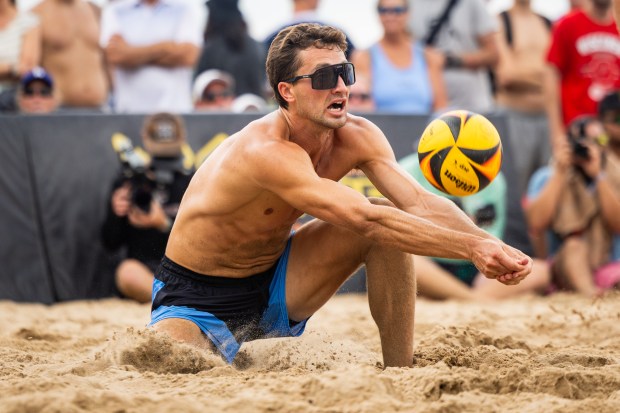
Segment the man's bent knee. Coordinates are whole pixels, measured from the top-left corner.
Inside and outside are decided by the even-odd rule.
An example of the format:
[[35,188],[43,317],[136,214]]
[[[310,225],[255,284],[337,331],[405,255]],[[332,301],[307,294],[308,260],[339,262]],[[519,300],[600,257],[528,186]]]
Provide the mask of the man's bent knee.
[[173,340],[189,344],[196,347],[214,352],[217,351],[216,350],[212,342],[207,338],[199,327],[193,322],[189,320],[180,318],[168,318],[157,322],[151,326],[152,328],[167,335]]

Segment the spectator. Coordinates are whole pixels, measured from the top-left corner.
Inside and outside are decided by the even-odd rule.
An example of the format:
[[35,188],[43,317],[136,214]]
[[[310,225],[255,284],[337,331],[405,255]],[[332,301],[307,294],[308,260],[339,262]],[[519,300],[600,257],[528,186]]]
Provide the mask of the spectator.
[[194,73],[195,77],[206,70],[211,69],[218,69],[230,73],[235,80],[237,94],[251,93],[256,95],[263,96],[267,87],[265,68],[266,53],[261,44],[248,35],[247,25],[237,5],[237,0],[210,0],[206,3],[209,9],[208,20],[204,34],[204,44]]
[[407,27],[409,8],[406,0],[379,0],[377,8],[384,33],[383,37],[367,51],[360,51],[353,54],[352,60],[356,67],[356,71],[371,80],[372,95],[376,110],[385,112],[419,114],[428,114],[446,107],[447,100],[442,71],[442,60],[440,55],[429,50],[421,43],[413,39]]
[[489,73],[490,69],[495,66],[498,60],[497,31],[497,22],[490,14],[483,0],[408,0],[412,11],[410,15],[410,25],[415,36],[436,49],[442,56],[445,82],[448,96],[448,105],[452,108],[464,109],[484,113],[495,109]]
[[[318,11],[320,0],[291,0],[293,7],[293,15],[291,19],[265,38],[264,42],[265,50],[268,50],[271,44],[280,30],[288,26],[300,23],[314,23],[325,24],[326,22],[319,17]],[[349,36],[347,34],[347,50],[345,53],[347,59],[351,59],[352,54],[355,49],[354,45],[351,41]]]
[[20,113],[43,114],[54,112],[58,105],[58,99],[55,90],[53,80],[49,73],[40,67],[35,67],[24,76],[21,80],[20,86],[17,91],[16,98],[18,108]]
[[36,15],[30,12],[17,11],[15,0],[0,0],[0,111],[16,111],[15,91],[19,83],[19,79],[39,63],[40,55],[40,36],[39,21]]
[[[552,165],[542,168],[534,174],[530,182],[525,207],[529,227],[540,255],[553,257],[552,268],[556,285],[563,289],[570,289],[589,296],[599,295],[604,289],[617,285],[620,281],[620,261],[612,261],[612,236],[620,232],[620,130],[617,117],[620,113],[620,101],[616,93],[602,101],[601,114],[604,127],[597,118],[586,115],[574,119],[568,128],[568,140],[559,142]],[[605,146],[599,144],[603,129],[608,133],[609,145]]]
[[[542,260],[534,260],[533,269],[529,276],[518,285],[508,286],[486,281],[486,277],[469,261],[422,256],[415,256],[416,273],[418,277],[418,291],[422,296],[435,299],[459,299],[464,300],[497,299],[532,292],[543,293],[549,284],[550,279],[548,265]],[[464,211],[478,226],[499,239],[503,238],[506,226],[507,208],[507,183],[504,174],[500,172],[488,187],[477,193],[466,197],[450,196],[434,188],[423,175],[420,169],[417,152],[399,160],[399,164],[427,190],[433,193],[450,199]]]
[[180,117],[167,113],[158,113],[146,118],[142,130],[142,141],[149,156],[138,167],[134,161],[133,167],[126,166],[113,184],[108,213],[102,229],[103,244],[110,252],[126,247],[125,255],[116,270],[115,279],[118,290],[123,296],[144,303],[150,301],[153,281],[153,273],[163,256],[170,231],[182,197],[190,181],[193,170],[189,170],[184,163],[183,154],[183,146],[186,140],[184,123]]
[[597,111],[597,104],[606,93],[620,87],[620,38],[612,16],[611,0],[587,0],[581,9],[569,14],[555,24],[550,47],[547,55],[548,67],[544,84],[544,90],[552,144],[553,149],[562,147],[565,140],[565,126],[578,116],[585,115],[595,115]]
[[367,76],[356,73],[356,80],[354,84],[350,86],[348,99],[347,103],[347,107],[350,111],[360,113],[367,113],[374,112],[376,107],[373,98],[370,84],[370,80]]
[[108,103],[109,82],[104,62],[103,52],[98,43],[99,31],[99,9],[91,3],[84,0],[44,0],[32,10],[40,17],[42,38],[42,65],[53,76],[61,107],[71,109],[89,109],[100,110],[105,108]]
[[118,0],[107,5],[103,10],[100,39],[107,58],[113,69],[114,97],[114,109],[118,112],[146,112],[166,111],[178,113],[192,111],[191,87],[192,83],[192,71],[200,52],[202,27],[198,14],[189,3],[179,0]]
[[220,70],[214,69],[209,69],[198,76],[195,80],[193,86],[193,95],[194,109],[198,111],[227,111],[231,109],[235,96],[235,82],[233,77],[229,74]]
[[551,154],[551,148],[549,140],[549,130],[543,91],[543,85],[545,66],[545,56],[549,45],[551,22],[546,18],[533,12],[530,0],[517,0],[511,8],[500,14],[500,34],[498,44],[500,58],[495,71],[497,104],[504,109],[507,117],[508,132],[507,137],[510,141],[510,154],[516,173],[515,181],[520,198],[525,194],[529,178],[539,168],[547,164]]

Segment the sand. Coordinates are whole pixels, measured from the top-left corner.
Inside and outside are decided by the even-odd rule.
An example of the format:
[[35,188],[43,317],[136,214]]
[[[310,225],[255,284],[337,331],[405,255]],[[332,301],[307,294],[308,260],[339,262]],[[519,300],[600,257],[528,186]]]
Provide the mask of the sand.
[[244,344],[238,367],[227,366],[217,357],[169,340],[145,328],[149,315],[149,306],[116,299],[70,302],[48,306],[0,301],[0,412],[397,412],[620,412],[620,293],[613,293],[595,301],[568,294],[513,299],[495,303],[477,303],[417,301],[415,368],[382,368],[378,334],[368,309],[365,295],[337,295],[309,321],[306,333],[300,338],[262,340]]

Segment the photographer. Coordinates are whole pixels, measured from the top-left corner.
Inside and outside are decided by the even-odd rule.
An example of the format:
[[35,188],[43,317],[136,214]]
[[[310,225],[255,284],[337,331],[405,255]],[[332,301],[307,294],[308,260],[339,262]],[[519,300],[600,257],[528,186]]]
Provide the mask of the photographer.
[[554,282],[558,288],[573,290],[588,296],[597,296],[607,289],[616,287],[620,281],[620,257],[613,255],[614,241],[620,231],[620,145],[620,101],[618,93],[614,92],[606,96],[599,104],[599,117],[586,116],[578,117],[568,127],[568,140],[560,145],[551,165],[540,169],[532,176],[524,206],[530,232],[539,255],[551,257]]
[[103,245],[110,251],[116,251],[125,246],[126,252],[116,270],[115,279],[117,288],[123,296],[143,303],[150,301],[153,281],[153,273],[162,258],[171,228],[180,202],[194,170],[185,166],[182,151],[185,140],[185,127],[180,117],[167,113],[159,113],[146,118],[142,130],[142,141],[147,153],[142,156],[128,143],[119,154],[124,161],[121,173],[113,185],[108,213],[102,229]]

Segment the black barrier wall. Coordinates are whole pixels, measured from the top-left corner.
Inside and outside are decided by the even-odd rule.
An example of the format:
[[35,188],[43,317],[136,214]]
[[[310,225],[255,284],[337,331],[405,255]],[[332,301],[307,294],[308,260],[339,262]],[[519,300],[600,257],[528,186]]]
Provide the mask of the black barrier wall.
[[[0,116],[0,256],[2,264],[0,275],[0,299],[48,303],[78,299],[109,297],[115,293],[113,278],[114,261],[103,249],[100,242],[100,230],[106,211],[111,183],[119,169],[119,162],[109,140],[115,132],[125,133],[137,145],[141,145],[140,130],[144,116],[134,115],[82,115],[60,114],[51,116]],[[184,117],[188,133],[188,142],[198,157],[204,156],[222,138],[237,131],[259,116],[251,114],[192,114]],[[381,127],[393,146],[397,159],[409,155],[428,121],[428,117],[397,115],[368,115],[367,117]],[[509,199],[507,243],[530,252],[518,198]],[[514,176],[508,139],[503,139],[505,157],[502,168],[512,189],[511,180]],[[503,137],[506,130],[505,118],[488,116]]]

